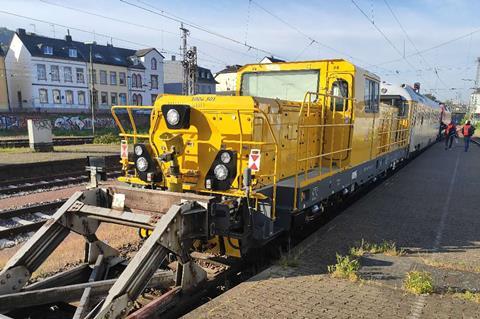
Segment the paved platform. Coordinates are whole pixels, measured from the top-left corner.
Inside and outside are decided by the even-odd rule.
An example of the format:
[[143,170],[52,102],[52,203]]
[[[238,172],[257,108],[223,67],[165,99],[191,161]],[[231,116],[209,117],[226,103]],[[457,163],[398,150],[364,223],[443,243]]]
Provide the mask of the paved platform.
[[[480,304],[455,297],[450,291],[475,290],[480,288],[480,198],[478,185],[480,180],[480,147],[472,145],[469,153],[463,152],[461,141],[449,151],[444,151],[442,143],[434,145],[397,173],[363,197],[296,247],[292,253],[298,257],[299,263],[297,267],[284,267],[275,265],[184,316],[188,318],[480,318]],[[374,244],[389,239],[407,251],[406,255],[398,257],[375,255],[362,257],[360,273],[362,280],[355,282],[331,277],[327,272],[327,266],[335,263],[335,253],[345,254],[363,239]],[[432,273],[436,290],[434,294],[418,296],[405,292],[402,283],[406,272],[416,269],[426,270]]]
[[107,155],[113,155],[120,154],[120,145],[105,145],[84,144],[80,145],[60,146],[54,146],[54,152],[40,153],[42,152],[34,152],[27,148],[4,149],[0,149],[0,165],[4,165],[28,163],[45,162],[57,160],[64,160],[81,158],[85,158],[89,155],[96,155],[100,156]]

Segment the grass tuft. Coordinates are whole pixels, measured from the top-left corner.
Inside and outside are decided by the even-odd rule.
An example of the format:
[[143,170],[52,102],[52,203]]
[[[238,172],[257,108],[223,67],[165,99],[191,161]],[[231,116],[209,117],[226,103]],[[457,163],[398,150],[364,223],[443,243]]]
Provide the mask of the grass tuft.
[[117,134],[111,133],[106,134],[97,136],[96,135],[93,141],[94,144],[119,144],[120,142],[120,138]]
[[453,295],[456,299],[457,298],[473,302],[480,303],[480,292],[476,292],[468,291],[467,289],[467,291],[460,293],[456,293]]
[[361,257],[366,253],[377,254],[382,253],[388,256],[400,256],[405,253],[403,249],[398,249],[395,242],[383,240],[380,244],[372,243],[365,242],[363,238],[359,246],[355,246],[350,248],[350,255],[357,257]]
[[358,275],[357,273],[360,267],[360,263],[359,263],[358,259],[350,255],[344,256],[337,254],[336,256],[337,264],[328,266],[328,271],[333,277],[347,279],[353,281],[358,281]]
[[422,271],[409,271],[404,281],[404,288],[408,291],[414,294],[420,295],[421,294],[429,294],[434,292],[433,280],[429,272]]

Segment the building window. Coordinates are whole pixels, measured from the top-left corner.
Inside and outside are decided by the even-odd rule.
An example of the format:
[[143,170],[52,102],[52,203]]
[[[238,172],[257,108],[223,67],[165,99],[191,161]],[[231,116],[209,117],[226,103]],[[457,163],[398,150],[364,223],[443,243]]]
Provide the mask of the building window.
[[119,85],[124,86],[126,85],[126,74],[123,72],[119,72]]
[[117,85],[117,73],[112,71],[110,73],[110,85]]
[[48,93],[46,89],[39,89],[39,100],[41,104],[47,104],[48,102]]
[[100,70],[100,84],[106,85],[107,83],[107,72],[104,70]]
[[67,82],[71,82],[73,81],[72,76],[72,71],[71,67],[64,67],[64,81]]
[[133,105],[137,105],[137,94],[133,94],[132,97],[132,103]]
[[132,74],[132,87],[135,88],[137,87],[137,78],[135,74]]
[[127,104],[127,100],[126,95],[125,93],[120,93],[119,96],[120,105],[125,105]]
[[138,94],[137,97],[137,105],[141,106],[142,104],[143,106],[143,102],[142,99],[143,101],[142,95]]
[[151,89],[158,89],[158,75],[151,75]]
[[53,102],[56,104],[61,104],[61,95],[60,90],[54,90],[52,91],[53,95]]
[[152,106],[154,104],[157,98],[157,94],[152,94],[151,96]]
[[157,60],[154,58],[152,58],[151,61],[151,69],[153,70],[157,70]]
[[205,73],[207,74],[207,79],[210,79],[211,77],[211,76],[210,72]]
[[137,86],[138,88],[142,88],[142,78],[140,74],[138,75],[137,76]]
[[108,93],[106,92],[101,92],[101,105],[108,105]]
[[84,83],[84,69],[82,68],[76,68],[76,79],[77,83]]
[[69,90],[66,90],[65,92],[65,96],[66,104],[74,104],[74,102],[73,91]]
[[47,55],[53,55],[53,47],[49,46],[45,46],[43,49],[43,53]]
[[45,80],[47,79],[46,74],[46,66],[43,64],[37,64],[37,76],[38,80]]
[[116,105],[118,104],[117,97],[117,93],[111,93],[111,105]]
[[69,57],[73,58],[77,58],[78,54],[77,56],[77,49],[73,48],[70,48],[69,51]]
[[58,81],[60,80],[59,71],[59,66],[57,65],[51,65],[51,80],[54,81]]
[[85,92],[83,91],[78,91],[78,104],[81,105],[85,105]]

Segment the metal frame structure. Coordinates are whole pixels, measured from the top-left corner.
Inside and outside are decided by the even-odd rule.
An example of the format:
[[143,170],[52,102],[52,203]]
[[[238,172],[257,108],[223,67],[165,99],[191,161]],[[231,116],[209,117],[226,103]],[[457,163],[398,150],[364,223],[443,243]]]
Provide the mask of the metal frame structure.
[[[78,301],[78,306],[73,318],[121,318],[127,315],[144,289],[148,287],[168,287],[173,283],[183,291],[188,291],[204,281],[207,275],[204,269],[192,261],[189,252],[194,239],[208,239],[208,209],[211,197],[192,194],[182,194],[117,187],[105,189],[99,188],[76,193],[60,207],[54,215],[9,261],[0,273],[0,313],[7,313],[20,307],[35,306],[61,301],[65,302]],[[62,242],[71,231],[85,237],[86,250],[84,263],[74,269],[33,284],[27,285],[32,274]],[[126,262],[113,247],[98,239],[95,234],[101,223],[111,223],[132,227],[154,230],[138,252],[130,261],[117,279],[112,281],[111,274],[124,267]],[[175,274],[159,268],[169,253],[177,256],[178,266]],[[69,293],[62,296],[61,291]]]

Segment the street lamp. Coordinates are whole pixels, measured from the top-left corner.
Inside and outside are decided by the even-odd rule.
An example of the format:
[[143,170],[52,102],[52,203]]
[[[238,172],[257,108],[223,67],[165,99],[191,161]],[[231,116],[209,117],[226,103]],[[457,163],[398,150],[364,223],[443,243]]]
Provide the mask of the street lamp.
[[90,74],[90,87],[89,89],[90,93],[91,111],[92,133],[93,138],[95,135],[95,112],[96,102],[95,95],[96,95],[94,79],[93,57],[93,46],[96,42],[86,42],[85,45],[89,46],[89,52]]

